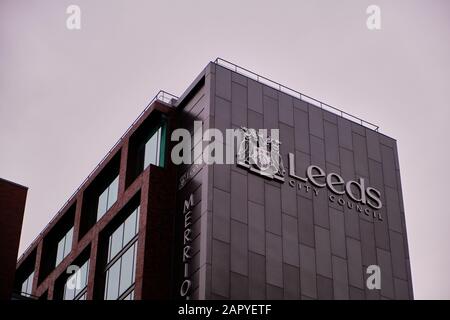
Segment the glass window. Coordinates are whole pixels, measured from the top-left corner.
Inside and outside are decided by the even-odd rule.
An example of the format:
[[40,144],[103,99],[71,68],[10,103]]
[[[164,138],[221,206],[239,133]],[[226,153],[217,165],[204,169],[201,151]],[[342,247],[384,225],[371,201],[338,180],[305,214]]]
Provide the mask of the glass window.
[[33,282],[34,274],[34,270],[25,280],[22,284],[21,290],[21,294],[25,296],[30,296],[32,291]]
[[87,260],[73,275],[68,278],[65,284],[64,288],[64,292],[63,299],[66,300],[72,300],[76,299],[80,300],[81,296],[85,294],[84,292],[79,298],[80,293],[84,291],[87,286],[88,281],[89,265],[89,260]]
[[64,253],[65,237],[63,237],[58,243],[57,249],[56,264],[57,266],[64,258]]
[[160,134],[161,129],[158,129],[150,138],[145,145],[144,167],[144,170],[148,165],[152,164],[157,165],[158,154],[158,150]]
[[58,243],[57,249],[56,260],[56,267],[70,252],[72,247],[73,233],[73,226],[62,238]]
[[[136,235],[138,232],[138,224],[140,207],[137,207],[115,231],[111,235],[109,238],[109,250],[108,254],[106,276],[105,293],[104,298],[107,300],[116,300],[128,290],[135,283],[135,272],[137,249]],[[133,299],[134,295],[127,294],[127,299]],[[125,252],[124,248],[128,246],[130,246]],[[134,239],[134,243],[130,242]],[[112,264],[109,263],[114,260]]]
[[134,300],[134,290],[130,292],[123,300]]
[[114,264],[109,267],[107,271],[106,277],[105,300],[114,300],[118,299],[121,295],[133,285],[135,280],[135,274],[137,242],[135,242],[126,252],[122,254],[118,260],[114,262]]
[[101,218],[112,205],[117,201],[119,176],[117,176],[107,188],[103,191],[99,197],[98,201],[97,216],[97,221]]
[[110,237],[109,244],[109,249],[110,247],[108,262],[122,249],[123,243],[123,232],[124,226],[122,223]]
[[68,255],[70,252],[72,247],[73,233],[73,226],[68,232],[65,237],[65,242],[64,257]]
[[121,259],[121,271],[120,276],[119,295],[126,291],[134,282],[134,252],[136,248],[136,244],[125,253],[124,253]]
[[107,209],[108,209],[116,202],[118,193],[118,187],[119,177],[117,176],[111,184],[108,189],[108,202]]
[[81,300],[79,301],[83,300],[86,300],[86,295],[87,295],[85,292],[84,294],[77,298],[76,300]]
[[137,224],[138,220],[137,218],[139,214],[139,206],[126,220],[124,224],[124,237],[123,242],[125,246],[137,233]]
[[108,187],[100,196],[98,202],[97,217],[97,221],[102,217],[107,210],[108,200]]
[[130,215],[112,234],[109,239],[109,245],[108,262],[112,260],[135,236],[138,232],[138,220],[140,209],[138,206]]
[[120,260],[119,260],[109,268],[107,272],[106,281],[106,294],[105,299],[108,300],[114,300],[118,298],[119,279],[120,275]]

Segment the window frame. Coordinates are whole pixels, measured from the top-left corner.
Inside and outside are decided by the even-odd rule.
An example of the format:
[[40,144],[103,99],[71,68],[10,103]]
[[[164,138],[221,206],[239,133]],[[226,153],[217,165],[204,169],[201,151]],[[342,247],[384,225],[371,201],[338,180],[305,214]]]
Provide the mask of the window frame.
[[[55,266],[55,267],[59,265],[70,253],[72,249],[73,242],[74,226],[72,226],[64,235],[58,242],[56,249]],[[62,251],[62,255],[59,261],[59,253],[60,243],[63,242]],[[70,245],[68,245],[68,236],[70,232]]]
[[[105,275],[105,283],[103,297],[106,300],[108,296],[109,272],[114,265],[118,264],[118,273],[117,282],[118,280],[117,289],[117,296],[114,300],[121,300],[129,295],[132,290],[134,290],[135,284],[137,257],[139,230],[140,206],[139,204],[115,229],[114,231],[109,234],[108,241],[108,250],[106,258],[106,264],[104,269]],[[133,281],[121,294],[120,291],[122,272],[123,267],[122,264],[122,260],[129,250],[133,250],[132,259],[132,275]],[[128,219],[133,216],[135,214],[134,223],[135,225],[134,230],[135,234],[125,243],[125,231]],[[121,244],[121,248],[112,255],[111,249],[113,244],[113,240],[115,233],[120,229],[121,234],[120,238]]]
[[[97,200],[96,221],[97,222],[99,221],[117,201],[119,193],[119,184],[120,174],[118,174],[115,177],[103,191],[98,195]],[[111,187],[116,184],[117,184],[115,198],[114,202],[110,202],[110,195]],[[106,193],[106,202],[104,208],[101,209],[105,211],[103,211],[100,215],[100,200]]]

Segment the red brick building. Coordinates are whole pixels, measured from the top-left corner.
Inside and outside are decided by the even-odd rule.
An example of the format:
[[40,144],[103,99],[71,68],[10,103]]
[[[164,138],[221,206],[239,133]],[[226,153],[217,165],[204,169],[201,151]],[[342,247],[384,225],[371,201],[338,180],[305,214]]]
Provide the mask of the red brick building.
[[0,300],[10,299],[13,289],[13,285],[16,266],[16,260],[18,252],[24,212],[27,193],[28,189],[25,187],[9,181],[0,178],[0,217],[1,221],[0,226],[0,244],[2,244],[0,250],[0,261],[2,261],[2,266],[0,269]]
[[[18,261],[14,290],[43,299],[151,299],[162,298],[219,299],[413,299],[411,276],[396,140],[378,132],[377,126],[220,59],[208,64],[180,98],[160,93],[89,176]],[[209,164],[175,165],[169,160],[173,144],[169,138],[174,128],[184,128],[193,133],[193,120],[202,121],[203,129],[216,128],[222,131],[244,127],[258,129],[279,129],[281,143],[279,154],[285,165],[293,165],[283,178],[276,180],[235,164]],[[348,192],[327,187],[325,181],[311,183],[290,175],[294,170],[300,176],[312,165],[331,176],[358,186],[364,183],[379,194],[379,206],[368,207],[362,193],[357,197]],[[381,268],[381,289],[372,290],[365,285],[366,269],[374,264]]]

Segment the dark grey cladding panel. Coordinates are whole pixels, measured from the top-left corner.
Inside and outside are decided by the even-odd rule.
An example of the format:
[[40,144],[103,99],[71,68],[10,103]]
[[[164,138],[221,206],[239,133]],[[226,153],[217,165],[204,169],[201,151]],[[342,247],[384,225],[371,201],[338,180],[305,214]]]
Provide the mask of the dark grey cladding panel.
[[317,291],[318,299],[321,300],[332,300],[334,295],[333,294],[333,282],[331,278],[325,277],[318,275],[317,276]]
[[408,275],[408,286],[410,299],[413,299],[413,288],[411,278],[412,278],[411,274],[411,270],[410,259],[406,259],[406,263]]
[[308,103],[304,101],[297,98],[294,98],[293,100],[294,104],[294,108],[305,112],[307,113],[308,111]]
[[384,197],[384,192],[383,171],[382,164],[376,161],[369,159],[369,170],[370,186],[375,188],[381,192],[382,196],[381,198],[383,203]]
[[314,248],[301,244],[300,245],[300,272],[301,294],[307,296],[311,298],[317,298],[316,272],[316,259],[315,252]]
[[352,300],[363,300],[365,299],[365,295],[363,290],[350,286],[349,289],[349,299]]
[[345,259],[347,257],[346,250],[345,224],[344,217],[344,212],[340,211],[330,208],[329,212],[330,218],[330,225],[331,247],[331,252],[335,255],[341,257]]
[[231,220],[231,271],[247,276],[248,274],[248,228],[246,224],[233,220]]
[[383,162],[383,173],[384,181],[385,185],[390,187],[396,189],[397,187],[395,164],[394,152],[392,148],[382,145],[381,146],[381,151]]
[[266,273],[265,269],[266,264],[264,256],[251,252],[249,252],[249,298],[252,299],[258,300],[262,299],[266,299]]
[[336,125],[337,125],[337,120],[338,116],[336,114],[326,110],[324,110],[323,113],[323,118],[324,120],[332,123]]
[[360,232],[361,240],[362,260],[364,266],[375,265],[377,264],[376,251],[374,228],[373,223],[360,219]]
[[284,285],[284,299],[292,300],[296,300],[299,299],[300,295],[300,273],[299,268],[286,264],[283,265]]
[[226,243],[213,239],[212,242],[212,293],[220,295],[224,297],[229,297],[230,280],[230,276],[229,263],[223,263],[226,261],[230,261],[230,245]]
[[298,224],[299,240],[300,242],[309,246],[314,247],[315,243],[314,230],[313,205],[311,200],[303,197],[297,197],[298,207],[299,208],[298,213]]
[[396,190],[388,187],[385,187],[386,204],[387,218],[389,224],[389,228],[398,232],[402,232],[401,216],[399,201],[398,194]]
[[359,214],[353,209],[349,209],[346,205],[344,208],[345,221],[345,225],[346,235],[351,237],[355,239],[360,239]]
[[323,131],[323,123],[322,110],[319,108],[315,106],[309,105],[308,111],[309,117],[309,125],[310,133],[315,136],[323,139],[324,136]]
[[295,126],[294,130],[295,134],[295,147],[296,149],[305,153],[310,153],[309,132],[309,128],[308,113],[299,109],[294,108],[294,122]]
[[365,176],[365,177],[369,176],[366,141],[365,137],[355,133],[353,133],[354,158],[355,172],[360,176]]
[[230,274],[230,287],[231,285],[230,292],[230,299],[237,300],[245,300],[249,299],[249,281],[248,277],[232,272]]
[[291,126],[295,125],[294,124],[293,103],[293,98],[290,96],[284,93],[280,93],[279,96],[279,121]]
[[266,96],[270,97],[274,99],[278,99],[278,90],[275,89],[266,85],[263,85],[263,94]]
[[396,149],[396,143],[395,139],[389,137],[383,134],[380,134],[379,137],[380,144],[387,146],[394,149],[395,147]]
[[247,176],[233,171],[231,173],[231,218],[244,223],[247,223],[247,200],[248,202],[247,192],[248,188],[247,183]]
[[[386,217],[384,217],[384,221],[380,221],[376,220],[374,222],[374,229],[376,242],[376,246],[379,248],[385,249],[386,250],[390,250],[390,243],[388,225],[386,221]],[[385,212],[381,214],[385,216]]]
[[282,231],[283,237],[282,235],[283,249],[283,262],[295,266],[299,267],[299,259],[298,236],[298,223],[297,219],[287,215],[283,213],[282,218]]
[[340,165],[339,154],[338,128],[338,126],[325,120],[324,125],[325,147],[326,152],[325,153],[327,162],[330,162],[338,166]]
[[232,72],[232,81],[239,84],[243,86],[247,86],[247,77],[244,76],[235,72]]
[[366,131],[365,127],[359,124],[352,122],[352,131],[362,136],[364,136],[366,135]]
[[260,177],[257,176],[253,174],[249,174],[248,177],[248,200],[257,203],[265,205],[264,204],[264,180]]
[[225,242],[230,242],[230,194],[221,190],[214,188],[213,195],[213,217],[212,221],[213,233],[213,238],[221,240]]
[[267,299],[270,300],[282,300],[283,298],[284,293],[282,288],[268,284],[266,285],[267,295]]
[[247,88],[243,86],[233,82],[232,85],[232,101],[231,105],[232,123],[238,126],[247,126]]
[[393,299],[395,298],[394,293],[393,277],[392,270],[391,254],[387,250],[377,249],[378,264],[381,270],[381,295],[385,297]]
[[314,215],[314,223],[325,228],[329,228],[329,212],[328,199],[327,192],[324,190],[320,190],[317,196],[312,196],[313,201]]
[[380,162],[382,161],[381,154],[379,139],[379,134],[376,132],[372,130],[366,129],[366,134],[367,148],[368,156],[369,158],[374,160]]
[[265,182],[264,193],[264,198],[266,199],[265,204],[265,208],[266,230],[268,231],[281,236],[281,203],[280,188],[275,187]]
[[[367,185],[380,190],[383,207],[380,211],[384,221],[369,218],[353,209],[329,201],[327,188],[318,188],[319,195],[315,196],[312,190],[306,192],[305,183],[294,179],[294,187],[289,183],[291,179],[287,173],[283,183],[263,178],[236,165],[212,167],[212,174],[200,176],[209,179],[213,202],[210,220],[203,224],[197,223],[193,226],[196,235],[213,240],[207,261],[212,261],[209,286],[213,292],[207,297],[249,299],[295,299],[300,298],[373,299],[412,298],[406,235],[398,167],[398,158],[395,140],[273,89],[238,74],[217,68],[218,72],[213,84],[205,87],[213,89],[210,103],[215,105],[216,116],[212,118],[202,115],[211,125],[223,129],[244,126],[257,129],[280,129],[281,152],[285,169],[289,170],[287,152],[295,154],[295,174],[305,176],[307,167],[312,164],[321,166],[327,173],[338,172],[346,181],[364,178]],[[366,289],[366,267],[374,264],[382,267],[382,291]],[[198,103],[193,110],[204,113],[209,108]],[[209,236],[202,235],[206,228]],[[219,260],[217,251],[224,258]]]
[[407,281],[395,278],[394,279],[394,285],[395,295],[395,299],[402,300],[406,300],[410,299],[408,286],[408,282]]
[[312,135],[310,135],[311,156],[311,163],[317,165],[318,165],[323,168],[325,168],[326,164],[325,155],[325,149],[324,142],[323,140]]
[[[285,158],[283,158],[285,163],[287,164],[287,153],[291,153],[295,152],[295,143],[294,132],[294,128],[285,124],[281,123],[280,122],[279,131],[279,138],[281,142],[281,144],[280,148],[281,152]],[[270,130],[268,133],[270,134]]]
[[297,197],[296,188],[291,187],[288,182],[286,182],[282,184],[281,189],[281,196],[282,212],[290,215],[294,217],[297,217]]
[[361,246],[360,241],[351,238],[347,238],[346,242],[347,244],[348,267],[349,285],[362,289],[364,289],[363,267],[362,262]]
[[333,285],[334,299],[343,300],[348,300],[349,298],[348,274],[347,267],[347,260],[334,256],[332,257],[333,275]]
[[261,114],[263,113],[263,103],[262,84],[259,83],[251,79],[248,79],[248,103],[249,109],[250,109]]
[[232,128],[231,121],[231,103],[228,101],[218,97],[216,97],[216,105],[214,121],[215,123],[215,128],[220,130],[221,131],[224,136],[227,128],[228,129]]
[[213,182],[214,180],[214,187],[216,187],[224,191],[229,192],[231,187],[230,174],[231,170],[230,165],[224,164],[214,164],[213,167],[214,177]]
[[260,254],[265,256],[265,233],[264,210],[264,206],[248,201],[248,217],[249,239],[249,250]]
[[279,127],[278,116],[279,111],[278,110],[278,101],[274,99],[264,95],[263,99],[264,121],[264,128],[269,129],[267,130],[274,129],[275,129]]
[[330,246],[330,234],[329,230],[315,225],[315,237],[316,259],[316,264],[317,274],[319,274],[328,277],[332,277],[331,249]]
[[[227,69],[220,66],[216,66],[216,70],[215,77],[216,81],[215,84],[216,95],[222,98],[230,101],[231,99],[231,71]],[[217,110],[217,104],[216,106],[216,112]]]
[[401,184],[401,182],[400,171],[398,170],[397,169],[396,174],[397,180],[396,180],[398,188],[397,189],[399,197],[399,199],[400,209],[403,214],[403,218],[405,218],[404,212],[405,212],[404,208],[403,195]]
[[355,177],[355,173],[353,156],[353,152],[343,148],[340,148],[340,161],[341,167],[340,165],[341,170],[341,174],[345,181],[353,180]]
[[263,117],[263,115],[254,111],[250,110],[248,110],[248,126],[249,128],[258,129],[264,128]]
[[402,279],[407,280],[408,278],[407,270],[406,265],[406,255],[405,257],[403,238],[401,234],[394,231],[390,231],[391,247],[392,260],[393,272],[393,276]]
[[[310,155],[296,150],[295,155],[295,166],[296,174],[303,177],[305,176],[307,168],[311,164]],[[297,195],[301,195],[310,199],[312,199],[312,192],[306,193],[304,189],[300,189],[296,186],[297,191]],[[297,182],[299,181],[294,181]]]
[[350,150],[354,149],[353,148],[353,144],[351,123],[349,120],[339,117],[338,120],[339,143],[339,145]]
[[280,236],[273,234],[269,232],[266,232],[266,283],[281,287],[283,286],[283,278],[282,245],[282,240]]
[[[294,217],[298,216],[297,215],[296,198],[296,189],[291,187],[288,182],[281,184],[281,199],[282,211]],[[294,135],[293,128],[281,123],[280,124],[280,139],[282,142],[281,148],[283,155],[283,162],[285,170],[288,170],[288,152],[295,153],[294,139]]]

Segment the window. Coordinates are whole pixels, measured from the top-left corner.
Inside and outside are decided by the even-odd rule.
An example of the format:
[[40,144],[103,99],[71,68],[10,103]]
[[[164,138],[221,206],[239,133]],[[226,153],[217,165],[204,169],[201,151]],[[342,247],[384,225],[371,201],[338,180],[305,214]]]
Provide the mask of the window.
[[138,219],[140,208],[141,207],[137,207],[119,227],[112,234],[109,239],[108,263],[132,240],[138,231]]
[[133,290],[122,300],[134,300],[134,290]]
[[134,284],[135,278],[136,253],[137,245],[137,241],[135,241],[133,245],[124,252],[108,269],[106,273],[106,277],[105,300],[114,300],[118,299]]
[[138,221],[140,208],[138,206],[119,227],[110,235],[109,240],[106,274],[105,297],[106,300],[126,299],[131,300],[134,296],[131,291],[135,281],[135,274],[137,243]]
[[89,260],[87,260],[73,275],[68,278],[64,286],[64,290],[63,299],[66,300],[86,300],[86,295],[88,279],[89,269]]
[[22,284],[21,291],[21,295],[28,297],[30,297],[32,292],[33,282],[34,274],[34,270],[26,279]]
[[144,159],[144,171],[150,164],[157,165],[163,165],[160,161],[160,147],[161,143],[162,127],[159,127],[159,128],[150,138],[145,144]]
[[72,245],[73,233],[73,226],[62,238],[58,243],[57,249],[56,260],[56,266],[70,253]]
[[97,221],[101,218],[112,205],[116,202],[118,193],[118,184],[119,176],[117,176],[109,186],[103,191],[99,197],[98,201],[97,216]]
[[164,115],[156,113],[145,120],[139,127],[130,137],[127,157],[127,167],[125,181],[126,187],[130,186],[141,173],[151,165],[162,167],[164,168],[166,147],[165,147],[167,131],[167,121]]

